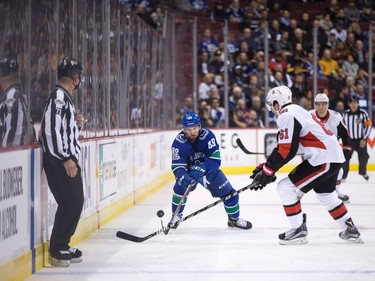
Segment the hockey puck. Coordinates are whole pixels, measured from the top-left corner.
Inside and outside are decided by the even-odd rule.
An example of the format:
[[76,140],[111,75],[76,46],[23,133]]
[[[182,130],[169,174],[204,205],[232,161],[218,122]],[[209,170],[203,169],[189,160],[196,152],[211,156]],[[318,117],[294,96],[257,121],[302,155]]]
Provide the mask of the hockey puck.
[[164,216],[164,211],[163,210],[159,210],[157,213],[157,215],[160,219],[161,218]]

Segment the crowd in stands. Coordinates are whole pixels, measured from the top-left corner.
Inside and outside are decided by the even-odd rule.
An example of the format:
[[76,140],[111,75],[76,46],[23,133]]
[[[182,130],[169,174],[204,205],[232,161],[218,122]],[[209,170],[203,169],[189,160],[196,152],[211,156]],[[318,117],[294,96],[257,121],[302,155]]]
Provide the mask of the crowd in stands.
[[[308,110],[313,108],[313,64],[314,60],[313,45],[313,29],[317,27],[318,35],[318,92],[324,92],[330,97],[330,108],[341,111],[348,108],[347,100],[351,94],[359,97],[361,107],[367,111],[371,110],[368,105],[368,96],[371,91],[368,84],[369,56],[369,38],[368,33],[371,23],[375,20],[374,13],[375,1],[334,0],[320,1],[311,1],[323,8],[311,18],[308,10],[302,11],[297,18],[292,6],[298,1],[264,1],[260,0],[244,1],[234,0],[232,1],[189,1],[191,10],[206,11],[205,15],[215,22],[226,20],[238,24],[240,35],[236,36],[229,31],[227,47],[217,34],[213,34],[211,28],[205,28],[199,41],[198,52],[199,56],[198,71],[201,79],[198,86],[199,112],[203,124],[209,127],[223,127],[225,122],[224,97],[224,49],[228,50],[229,88],[229,126],[242,128],[255,127],[262,128],[266,122],[265,99],[265,77],[268,77],[269,87],[284,85],[290,87],[293,93],[294,103],[298,103]],[[266,22],[269,27],[269,61],[264,61],[264,39]],[[275,121],[270,114],[270,126],[275,125]],[[184,106],[178,113],[183,114]],[[371,72],[374,73],[375,63]],[[375,44],[373,36],[373,49]]]

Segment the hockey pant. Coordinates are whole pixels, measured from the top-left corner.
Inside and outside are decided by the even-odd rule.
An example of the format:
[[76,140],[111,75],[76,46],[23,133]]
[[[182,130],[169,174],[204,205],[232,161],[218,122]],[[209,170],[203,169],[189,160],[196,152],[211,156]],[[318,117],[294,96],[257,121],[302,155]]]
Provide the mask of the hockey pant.
[[[203,177],[202,182],[199,183],[210,191],[212,196],[215,197],[222,198],[227,196],[236,191],[231,185],[229,181],[221,170],[216,171],[212,172]],[[237,195],[231,198],[224,201],[224,207],[227,214],[231,219],[235,220],[239,218],[240,213],[239,200],[239,196]],[[185,191],[181,186],[176,183],[173,188],[174,192],[172,199],[172,212],[174,213]],[[182,214],[187,201],[187,197],[186,197],[179,211],[179,214]]]
[[283,205],[286,214],[291,224],[292,228],[298,228],[303,222],[301,203],[297,194],[299,190],[306,193],[313,189],[316,193],[316,195],[320,202],[325,206],[332,217],[342,229],[346,229],[345,221],[350,217],[345,205],[343,203],[338,197],[335,191],[337,177],[341,166],[339,163],[329,163],[313,167],[305,160],[300,164],[285,178],[278,183],[277,189]]

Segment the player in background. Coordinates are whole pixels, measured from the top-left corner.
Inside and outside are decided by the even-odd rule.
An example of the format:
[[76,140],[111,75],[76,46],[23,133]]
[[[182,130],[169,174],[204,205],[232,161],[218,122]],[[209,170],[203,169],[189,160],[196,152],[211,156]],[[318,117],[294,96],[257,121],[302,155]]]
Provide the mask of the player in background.
[[[219,145],[213,132],[206,128],[202,128],[199,116],[194,112],[188,112],[183,115],[182,124],[183,130],[177,135],[172,145],[172,163],[171,167],[176,179],[176,182],[173,189],[174,193],[172,197],[172,213],[174,213],[180,201],[189,185],[193,185],[190,191],[194,190],[198,183],[210,191],[212,196],[222,198],[236,191],[231,185],[227,178],[220,169],[221,161]],[[239,196],[237,195],[224,201],[224,207],[228,217],[228,226],[244,229],[250,229],[253,224],[239,217],[240,213]],[[187,196],[180,209],[178,214],[172,222],[173,228],[177,228],[182,218]]]
[[308,230],[306,224],[306,215],[302,211],[302,207],[298,195],[298,189],[305,193],[313,189],[318,199],[327,209],[329,213],[342,229],[338,236],[342,239],[349,242],[363,243],[359,232],[355,226],[343,202],[339,199],[335,190],[337,176],[342,165],[345,160],[342,149],[339,144],[336,137],[318,118],[301,107],[292,103],[292,93],[287,86],[280,86],[271,89],[267,94],[266,102],[269,109],[273,111],[277,117],[278,135],[278,145],[263,164],[259,164],[251,176],[258,185],[252,189],[261,189],[271,181],[275,173],[295,156],[298,151],[303,154],[303,161],[285,178],[278,183],[277,189],[289,222],[293,228],[279,235],[279,243],[283,245],[292,244],[303,244],[307,243]]
[[[341,138],[343,146],[343,150],[344,154],[346,160],[351,158],[353,148],[350,145],[350,140],[349,133],[346,127],[343,123],[342,116],[337,112],[328,108],[329,106],[329,99],[327,95],[323,93],[320,93],[315,96],[314,102],[315,110],[310,110],[309,112],[316,115],[324,124],[326,128],[333,132],[337,138]],[[336,181],[336,191],[338,195],[339,199],[345,202],[349,200],[349,196],[341,193],[339,189],[340,189],[341,182],[343,174],[343,169],[341,168],[338,174],[338,177]]]

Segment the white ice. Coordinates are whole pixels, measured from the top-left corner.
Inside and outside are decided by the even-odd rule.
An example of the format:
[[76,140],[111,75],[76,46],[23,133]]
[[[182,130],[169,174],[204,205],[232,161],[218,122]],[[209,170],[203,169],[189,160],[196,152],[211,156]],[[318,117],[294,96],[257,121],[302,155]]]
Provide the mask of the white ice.
[[[276,183],[271,184],[260,191],[245,191],[240,194],[241,217],[252,222],[253,226],[252,230],[239,230],[229,229],[226,224],[227,220],[222,203],[182,223],[178,228],[167,235],[161,234],[141,243],[136,243],[120,239],[115,236],[118,230],[139,236],[145,236],[161,228],[160,220],[155,213],[160,209],[164,210],[163,223],[167,223],[171,216],[170,205],[173,183],[167,185],[95,232],[87,239],[76,245],[84,254],[82,263],[72,264],[67,268],[44,268],[27,279],[29,281],[72,281],[135,280],[139,281],[184,280],[194,281],[261,280],[296,280],[300,281],[315,280],[351,280],[375,280],[375,172],[369,172],[370,180],[367,182],[354,172],[350,172],[347,181],[342,184],[342,192],[350,195],[350,202],[346,206],[361,234],[364,244],[352,244],[339,239],[338,234],[341,230],[318,200],[313,191],[304,196],[302,203],[303,212],[307,212],[308,244],[283,246],[278,244],[278,234],[290,229],[289,223],[285,215],[276,190]],[[200,185],[189,197],[184,214],[189,214],[217,200]],[[239,189],[250,183],[248,175],[228,176],[234,188]],[[278,173],[278,181],[287,175]]]

